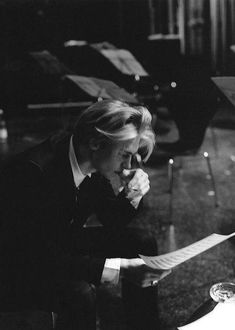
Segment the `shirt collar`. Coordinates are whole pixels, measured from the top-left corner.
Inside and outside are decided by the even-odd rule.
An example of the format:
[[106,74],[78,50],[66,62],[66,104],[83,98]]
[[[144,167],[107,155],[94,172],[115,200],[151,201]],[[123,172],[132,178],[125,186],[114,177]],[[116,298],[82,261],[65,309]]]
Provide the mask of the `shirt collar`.
[[[74,149],[73,142],[73,134],[70,139],[69,152],[69,157],[70,163],[72,170],[75,185],[78,189],[79,186],[85,178],[86,177],[82,172],[78,164]],[[88,176],[90,177],[91,175],[89,172]]]

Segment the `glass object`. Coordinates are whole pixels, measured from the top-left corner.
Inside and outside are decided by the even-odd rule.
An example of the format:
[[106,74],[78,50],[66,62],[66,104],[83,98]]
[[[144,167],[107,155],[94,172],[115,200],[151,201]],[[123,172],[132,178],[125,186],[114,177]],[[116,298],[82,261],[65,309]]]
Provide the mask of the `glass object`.
[[4,113],[2,109],[0,109],[0,142],[4,142],[6,141],[8,137],[8,133],[5,120],[4,117]]
[[235,283],[227,282],[221,282],[213,285],[210,289],[210,295],[212,299],[216,302],[222,303],[225,302],[235,301]]

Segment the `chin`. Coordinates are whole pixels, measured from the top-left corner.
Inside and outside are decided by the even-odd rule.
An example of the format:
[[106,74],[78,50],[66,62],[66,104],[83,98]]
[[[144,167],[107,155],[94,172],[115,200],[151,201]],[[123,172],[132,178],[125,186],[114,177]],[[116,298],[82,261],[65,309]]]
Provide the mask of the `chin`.
[[99,173],[103,176],[108,179],[111,179],[109,178],[113,175],[109,172],[107,172],[100,170]]

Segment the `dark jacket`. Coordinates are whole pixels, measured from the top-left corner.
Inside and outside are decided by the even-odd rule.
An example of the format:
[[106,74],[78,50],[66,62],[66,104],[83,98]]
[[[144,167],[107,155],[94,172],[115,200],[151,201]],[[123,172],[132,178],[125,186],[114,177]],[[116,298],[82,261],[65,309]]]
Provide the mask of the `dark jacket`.
[[[0,294],[2,298],[1,288],[5,288],[6,294],[15,290],[16,294],[32,294],[32,290],[46,290],[54,285],[55,279],[72,281],[82,279],[95,284],[99,283],[102,273],[105,259],[82,255],[76,248],[76,235],[91,214],[95,213],[102,224],[115,230],[128,224],[136,213],[136,211],[123,194],[115,195],[108,180],[98,173],[92,174],[91,178],[87,177],[80,186],[77,204],[73,177],[68,155],[70,136],[58,141],[49,139],[39,145],[20,154],[11,159],[2,171],[0,179],[0,197],[1,217],[0,246]],[[20,286],[23,291],[18,293]]]

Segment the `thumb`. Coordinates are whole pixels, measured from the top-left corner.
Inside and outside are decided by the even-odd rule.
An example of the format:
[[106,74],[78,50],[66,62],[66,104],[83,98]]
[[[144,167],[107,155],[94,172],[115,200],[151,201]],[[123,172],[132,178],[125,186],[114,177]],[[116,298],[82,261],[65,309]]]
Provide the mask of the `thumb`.
[[167,269],[169,270],[165,270],[160,277],[160,279],[162,279],[170,274],[172,271],[171,269]]
[[125,176],[129,176],[131,172],[131,171],[127,169],[123,169],[122,173],[124,177]]

